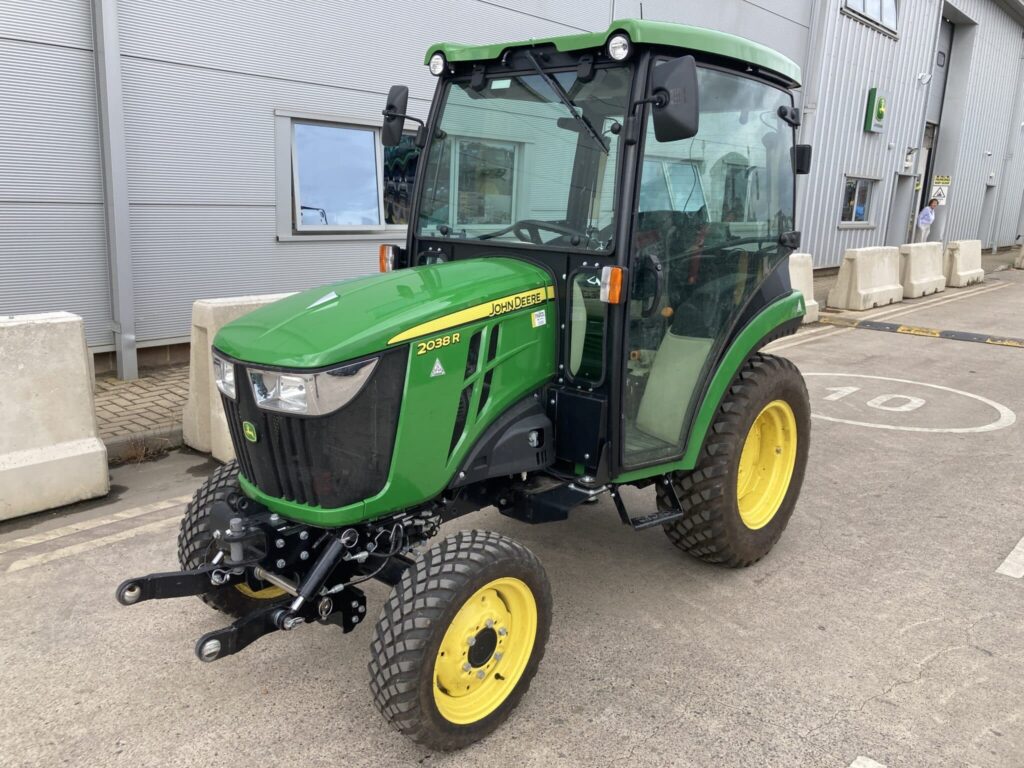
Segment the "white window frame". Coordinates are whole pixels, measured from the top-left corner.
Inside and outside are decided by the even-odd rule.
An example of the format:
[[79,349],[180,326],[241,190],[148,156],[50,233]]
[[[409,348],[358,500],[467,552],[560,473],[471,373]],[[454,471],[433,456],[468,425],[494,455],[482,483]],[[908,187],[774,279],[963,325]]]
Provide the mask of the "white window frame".
[[[522,171],[525,156],[523,144],[506,138],[495,138],[484,136],[450,135],[453,147],[449,171],[449,209],[451,213],[452,228],[454,232],[466,231],[467,233],[492,231],[497,227],[507,226],[518,220],[519,190],[519,176]],[[511,145],[513,149],[513,165],[510,221],[506,224],[458,224],[458,182],[461,159],[460,145],[463,141],[474,142],[487,142],[498,144]]]
[[[885,34],[894,38],[898,38],[898,31],[900,11],[900,0],[894,0],[896,16],[896,21],[895,26],[890,26],[884,23],[881,18],[875,18],[864,11],[854,8],[850,6],[850,0],[844,0],[840,10],[845,14]],[[861,0],[863,6],[866,0]]]
[[[384,200],[384,148],[381,141],[381,128],[380,121],[322,113],[285,110],[275,110],[276,232],[278,241],[367,240],[379,240],[392,236],[404,239],[408,226],[386,224]],[[326,225],[301,225],[300,197],[295,192],[298,187],[298,164],[295,157],[294,128],[295,123],[314,124],[370,131],[374,134],[375,165],[377,177],[379,224],[342,226]]]
[[[879,179],[871,176],[860,174],[845,174],[842,179],[841,193],[839,204],[839,221],[838,228],[843,229],[874,229],[875,225],[873,216],[874,210],[873,197],[875,193]],[[854,213],[856,208],[857,191],[861,182],[868,184],[868,195],[866,199],[866,219],[862,221],[848,220],[842,218],[846,184],[851,181],[857,182],[854,195]]]
[[668,166],[684,164],[688,165],[693,169],[701,195],[701,199],[706,209],[708,202],[702,176],[703,166],[703,160],[690,159],[657,155],[645,155],[642,159],[642,163],[651,162],[659,162],[662,176],[665,182],[670,202],[673,206],[672,210],[675,211],[675,197],[671,178],[668,172]]

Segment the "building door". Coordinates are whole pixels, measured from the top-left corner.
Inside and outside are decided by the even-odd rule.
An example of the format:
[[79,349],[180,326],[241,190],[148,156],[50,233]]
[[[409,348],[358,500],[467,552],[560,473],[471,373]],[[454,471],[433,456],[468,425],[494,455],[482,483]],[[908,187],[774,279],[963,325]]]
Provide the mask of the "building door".
[[914,218],[914,189],[916,177],[909,174],[896,174],[887,223],[885,243],[888,246],[898,246],[912,242]]
[[944,101],[955,27],[947,18],[943,16],[933,66],[926,113],[926,129],[918,167],[924,171],[921,181],[918,210],[922,209],[927,203],[930,196],[934,169],[934,152]]
[[983,199],[978,231],[978,238],[981,242],[983,249],[988,248],[992,248],[994,239],[992,229],[994,214],[996,194],[994,186],[986,186]]

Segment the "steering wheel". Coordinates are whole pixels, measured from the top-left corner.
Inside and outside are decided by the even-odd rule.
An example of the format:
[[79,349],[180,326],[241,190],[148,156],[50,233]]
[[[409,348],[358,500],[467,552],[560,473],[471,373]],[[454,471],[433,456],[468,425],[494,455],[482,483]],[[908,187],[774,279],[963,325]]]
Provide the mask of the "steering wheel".
[[586,233],[560,223],[540,220],[524,219],[499,230],[481,235],[476,239],[483,240],[490,239],[508,233],[512,233],[521,241],[537,245],[544,245],[539,232],[543,229],[567,236],[587,237]]

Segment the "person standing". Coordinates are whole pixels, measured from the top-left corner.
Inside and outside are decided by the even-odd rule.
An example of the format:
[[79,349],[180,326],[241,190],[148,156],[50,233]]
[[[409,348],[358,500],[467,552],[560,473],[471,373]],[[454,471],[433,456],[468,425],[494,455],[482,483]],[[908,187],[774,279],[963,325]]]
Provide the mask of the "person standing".
[[935,213],[935,209],[938,205],[938,200],[935,198],[931,198],[926,207],[922,209],[918,215],[916,225],[917,223],[918,236],[915,241],[918,242],[925,242],[927,241],[930,228],[934,220]]

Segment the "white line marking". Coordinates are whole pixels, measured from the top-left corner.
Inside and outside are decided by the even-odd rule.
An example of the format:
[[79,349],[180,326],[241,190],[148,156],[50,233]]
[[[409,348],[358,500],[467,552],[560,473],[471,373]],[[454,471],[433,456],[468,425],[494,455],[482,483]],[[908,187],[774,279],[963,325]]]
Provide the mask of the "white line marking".
[[1024,538],[1022,538],[996,571],[997,573],[1019,579],[1024,577]]
[[858,756],[854,762],[850,764],[849,768],[886,768],[886,766],[870,758],[863,756]]
[[140,516],[152,512],[186,503],[191,500],[191,495],[177,497],[118,512],[104,517],[91,519],[5,542],[0,542],[0,554],[25,547],[41,543],[79,532],[99,527],[123,520]]
[[892,306],[870,312],[861,317],[858,313],[857,317],[864,319],[876,319],[884,317],[894,317],[912,313],[921,310],[939,306],[965,299],[982,295],[997,290],[1009,287],[1009,283],[993,284],[972,292],[936,298],[913,306]]
[[143,533],[152,531],[178,523],[178,516],[149,523],[103,537],[62,548],[56,550],[15,561],[6,569],[7,573],[18,571],[87,552],[106,545],[131,538]]
[[964,396],[981,402],[995,409],[1000,417],[995,421],[979,427],[949,428],[935,428],[878,424],[845,419],[812,413],[812,417],[830,421],[874,428],[904,431],[932,433],[974,433],[995,431],[1013,425],[1017,419],[1015,413],[1007,407],[981,396],[939,385],[888,377],[845,373],[803,373],[804,377],[813,376],[830,376],[880,380],[928,387]]

